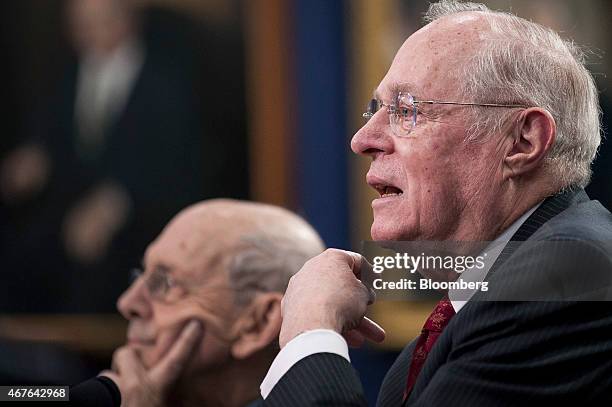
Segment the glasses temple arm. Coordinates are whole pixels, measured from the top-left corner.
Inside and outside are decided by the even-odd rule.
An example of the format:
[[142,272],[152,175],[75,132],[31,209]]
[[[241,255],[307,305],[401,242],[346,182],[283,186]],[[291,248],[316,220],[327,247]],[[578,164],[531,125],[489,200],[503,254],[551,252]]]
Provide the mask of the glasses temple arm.
[[484,103],[480,103],[458,102],[439,101],[431,100],[414,100],[413,103],[416,104],[420,103],[427,104],[433,104],[454,105],[473,106],[496,107],[506,107],[525,108],[530,107],[525,105],[511,104],[506,104]]

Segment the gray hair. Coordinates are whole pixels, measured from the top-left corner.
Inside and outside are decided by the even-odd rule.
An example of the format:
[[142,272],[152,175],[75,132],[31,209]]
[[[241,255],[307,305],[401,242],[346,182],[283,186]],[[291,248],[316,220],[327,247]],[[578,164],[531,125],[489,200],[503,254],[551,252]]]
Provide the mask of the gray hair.
[[[555,31],[506,12],[492,11],[482,4],[449,0],[443,0],[430,5],[425,17],[425,22],[431,22],[440,18],[462,12],[480,12],[490,25],[491,31],[488,38],[458,73],[461,79],[463,94],[481,103],[523,104],[542,107],[550,112],[557,125],[556,140],[545,162],[546,171],[560,183],[559,188],[579,186],[584,187],[590,182],[591,166],[601,142],[600,111],[598,101],[598,93],[593,78],[585,66],[585,53],[573,42],[562,39]],[[501,114],[497,111],[479,111],[472,116],[473,125],[469,132],[469,139],[476,140],[488,133],[500,131],[513,112]]]
[[232,257],[229,267],[229,279],[236,293],[236,304],[241,305],[246,305],[250,303],[257,292],[273,292],[284,293],[291,277],[300,270],[306,261],[322,252],[324,248],[319,236],[312,230],[306,234],[302,233],[297,235],[287,230],[284,235],[259,232],[254,232],[242,237],[238,250]]

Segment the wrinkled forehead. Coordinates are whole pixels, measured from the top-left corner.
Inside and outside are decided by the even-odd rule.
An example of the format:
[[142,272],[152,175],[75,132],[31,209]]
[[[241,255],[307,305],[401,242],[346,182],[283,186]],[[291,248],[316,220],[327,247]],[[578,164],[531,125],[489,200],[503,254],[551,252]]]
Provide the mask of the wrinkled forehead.
[[383,98],[390,97],[397,90],[407,91],[417,98],[434,99],[455,98],[459,96],[459,85],[463,66],[474,54],[478,47],[486,39],[486,33],[490,30],[488,22],[481,16],[476,13],[460,13],[455,15],[441,18],[425,26],[410,36],[399,49],[387,74],[377,89],[377,94]]

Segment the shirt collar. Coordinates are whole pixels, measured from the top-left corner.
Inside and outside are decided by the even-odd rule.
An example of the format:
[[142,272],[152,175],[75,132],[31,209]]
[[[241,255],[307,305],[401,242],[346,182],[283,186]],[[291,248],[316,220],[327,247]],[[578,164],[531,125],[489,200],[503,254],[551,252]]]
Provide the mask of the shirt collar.
[[[526,212],[520,217],[498,236],[495,240],[491,242],[483,252],[487,254],[487,260],[484,267],[480,269],[473,267],[463,272],[459,278],[467,282],[483,282],[489,270],[501,253],[506,244],[510,241],[512,237],[535,210],[541,205],[543,201],[541,201]],[[466,290],[449,289],[448,296],[456,313],[458,313],[461,309],[477,291],[476,289],[469,293],[466,300]]]

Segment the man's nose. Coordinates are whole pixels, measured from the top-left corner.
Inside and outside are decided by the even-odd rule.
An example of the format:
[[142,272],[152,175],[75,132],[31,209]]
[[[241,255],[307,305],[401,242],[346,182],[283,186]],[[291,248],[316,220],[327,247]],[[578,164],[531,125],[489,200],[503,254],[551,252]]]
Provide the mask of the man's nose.
[[144,318],[149,318],[151,315],[151,307],[150,298],[146,291],[145,283],[142,278],[139,278],[120,296],[117,302],[117,308],[122,315],[128,320],[135,317]]
[[393,152],[393,138],[388,132],[389,126],[384,123],[383,119],[387,118],[386,112],[379,111],[359,130],[356,132],[351,141],[351,149],[356,154],[369,156],[374,159],[379,155],[390,154]]

